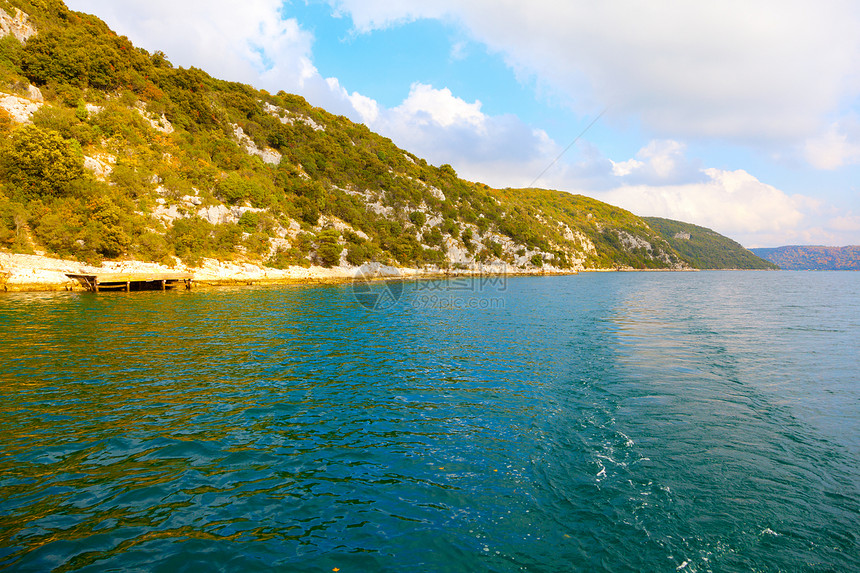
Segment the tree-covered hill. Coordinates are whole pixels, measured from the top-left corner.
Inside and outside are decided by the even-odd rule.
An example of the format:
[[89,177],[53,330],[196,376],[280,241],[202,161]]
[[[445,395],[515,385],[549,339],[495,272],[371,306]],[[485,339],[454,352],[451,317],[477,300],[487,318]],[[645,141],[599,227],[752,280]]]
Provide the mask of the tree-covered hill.
[[645,217],[644,221],[659,234],[687,261],[697,269],[759,269],[774,270],[778,269],[777,265],[761,258],[734,241],[708,228],[663,218]]
[[450,165],[433,166],[361,125],[312,106],[301,97],[283,92],[271,94],[243,84],[216,79],[199,69],[174,67],[163,53],[149,53],[112,32],[99,18],[69,10],[61,0],[0,0],[0,207],[0,248],[21,252],[41,252],[88,261],[125,258],[195,266],[204,258],[245,261],[281,268],[294,265],[358,265],[370,260],[412,267],[508,264],[521,269],[654,268],[688,268],[688,262],[667,241],[634,214],[589,198],[554,191],[498,189],[460,179]]
[[775,248],[757,248],[752,250],[755,254],[776,264],[783,270],[860,270],[860,246],[831,247],[827,246],[784,246]]

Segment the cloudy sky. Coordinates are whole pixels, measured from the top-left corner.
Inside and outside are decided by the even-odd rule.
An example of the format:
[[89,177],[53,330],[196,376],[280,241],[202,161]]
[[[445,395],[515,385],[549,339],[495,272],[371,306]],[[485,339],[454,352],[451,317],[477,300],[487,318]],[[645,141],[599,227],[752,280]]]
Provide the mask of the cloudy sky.
[[541,186],[585,194],[645,215],[664,216],[710,227],[750,247],[792,244],[860,245],[860,28],[860,4],[853,0],[603,0],[327,0],[66,0],[70,8],[98,15],[114,29],[150,51],[162,50],[175,65],[199,67],[220,78],[303,95],[313,104],[363,123],[434,164],[451,163],[462,177],[500,187]]

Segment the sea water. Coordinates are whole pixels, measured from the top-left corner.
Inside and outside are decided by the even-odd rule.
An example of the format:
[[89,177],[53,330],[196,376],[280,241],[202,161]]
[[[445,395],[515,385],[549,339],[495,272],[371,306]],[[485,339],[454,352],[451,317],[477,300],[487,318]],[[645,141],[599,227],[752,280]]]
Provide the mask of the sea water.
[[858,571],[860,562],[860,273],[702,272],[585,274],[560,277],[496,277],[417,282],[228,289],[184,292],[23,294],[0,296],[0,571]]

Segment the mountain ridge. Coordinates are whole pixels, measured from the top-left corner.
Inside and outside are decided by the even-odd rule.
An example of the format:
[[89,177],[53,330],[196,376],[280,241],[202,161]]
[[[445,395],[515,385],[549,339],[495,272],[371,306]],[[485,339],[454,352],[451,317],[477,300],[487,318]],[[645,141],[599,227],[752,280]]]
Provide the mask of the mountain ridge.
[[665,239],[683,257],[695,267],[704,270],[777,270],[778,266],[758,256],[738,243],[708,228],[688,223],[655,217],[642,217],[646,222]]
[[852,245],[839,247],[807,245],[791,245],[772,248],[755,248],[750,250],[759,256],[775,263],[783,270],[860,270],[860,246]]

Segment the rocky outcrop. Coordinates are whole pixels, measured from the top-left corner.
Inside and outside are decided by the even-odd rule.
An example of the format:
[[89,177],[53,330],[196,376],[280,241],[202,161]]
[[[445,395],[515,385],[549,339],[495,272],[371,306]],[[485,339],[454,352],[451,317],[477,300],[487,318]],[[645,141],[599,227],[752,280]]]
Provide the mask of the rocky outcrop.
[[150,125],[155,130],[163,134],[168,135],[174,133],[175,129],[163,113],[159,116],[146,110],[141,103],[136,106],[135,109]]
[[29,18],[27,14],[15,8],[15,16],[11,15],[2,9],[0,9],[0,37],[4,37],[10,35],[14,36],[19,42],[24,42],[37,33],[36,28],[29,22]]
[[261,158],[265,164],[279,165],[282,157],[280,153],[270,148],[260,149],[251,138],[246,135],[241,127],[233,124],[234,134],[239,144],[243,146],[247,153]]
[[84,156],[84,168],[92,172],[95,178],[100,181],[108,181],[113,170],[113,166],[116,162],[116,158],[114,156],[107,154],[97,154],[94,156]]
[[307,125],[316,131],[325,131],[325,127],[319,124],[309,117],[304,115],[290,113],[283,109],[264,102],[264,108],[266,112],[276,118],[282,123],[286,125],[292,125],[297,122]]
[[19,96],[8,94],[0,94],[0,108],[4,109],[9,115],[11,119],[17,123],[29,123],[33,113],[39,109],[44,104],[39,101],[34,101]]

